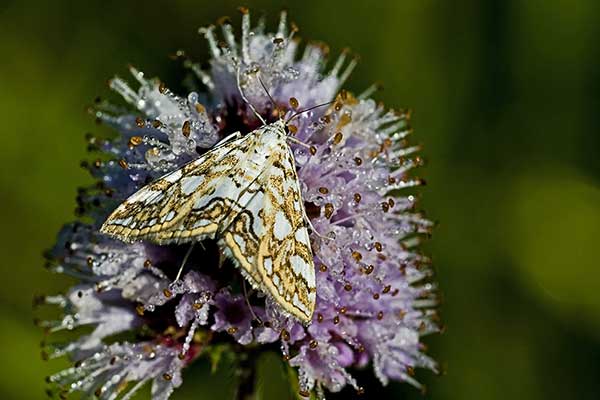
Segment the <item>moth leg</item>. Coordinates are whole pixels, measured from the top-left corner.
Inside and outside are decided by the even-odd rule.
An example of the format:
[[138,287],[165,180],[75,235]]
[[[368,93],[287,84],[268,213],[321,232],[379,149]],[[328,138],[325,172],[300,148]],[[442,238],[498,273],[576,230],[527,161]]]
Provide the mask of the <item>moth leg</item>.
[[174,281],[175,282],[179,281],[183,270],[186,263],[193,249],[195,242],[192,242],[188,250],[185,255],[183,260],[176,277]]
[[246,284],[246,279],[242,278],[243,291],[246,304],[251,314],[256,321],[257,321],[261,326],[263,322],[261,318],[255,313],[249,300],[249,295]]
[[306,223],[311,230],[318,237],[323,240],[326,240],[333,241],[334,239],[328,236],[322,234],[315,228],[310,219],[306,214],[304,210],[303,217]]

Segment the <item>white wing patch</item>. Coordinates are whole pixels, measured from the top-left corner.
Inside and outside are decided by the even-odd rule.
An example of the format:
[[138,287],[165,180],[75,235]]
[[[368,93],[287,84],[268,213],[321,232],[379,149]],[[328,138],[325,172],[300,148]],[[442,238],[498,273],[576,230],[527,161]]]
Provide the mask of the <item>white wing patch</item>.
[[275,211],[274,235],[277,240],[282,240],[290,234],[292,227],[290,223],[287,219],[283,211]]
[[119,206],[108,218],[101,228],[102,232],[127,242],[147,240],[161,244],[199,241],[208,238],[218,238],[226,253],[235,260],[244,275],[254,287],[272,296],[285,312],[306,323],[312,319],[316,298],[314,262],[305,217],[305,212],[293,157],[287,143],[283,123],[277,122],[258,129],[243,137],[223,144],[206,153],[196,160],[142,188]]

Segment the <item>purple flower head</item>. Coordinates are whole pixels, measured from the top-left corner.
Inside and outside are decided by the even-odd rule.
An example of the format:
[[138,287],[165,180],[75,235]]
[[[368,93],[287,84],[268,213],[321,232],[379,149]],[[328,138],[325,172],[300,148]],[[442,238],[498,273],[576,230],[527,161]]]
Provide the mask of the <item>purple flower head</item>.
[[[383,385],[394,379],[421,386],[412,376],[418,366],[436,371],[436,363],[423,353],[422,336],[440,330],[436,322],[436,286],[431,281],[430,261],[418,247],[433,225],[417,210],[417,196],[409,192],[423,182],[411,176],[411,170],[421,164],[417,146],[409,146],[410,112],[388,110],[370,98],[373,87],[356,97],[341,87],[356,64],[343,52],[329,68],[325,68],[328,51],[323,45],[308,44],[301,48],[283,12],[276,33],[267,32],[262,23],[252,29],[249,12],[243,10],[241,39],[236,36],[229,21],[201,30],[208,41],[212,57],[206,70],[187,59],[184,64],[197,76],[199,89],[182,96],[174,93],[162,82],[131,68],[135,86],[116,76],[109,86],[123,97],[128,107],[119,107],[101,102],[92,110],[97,119],[119,131],[116,138],[89,137],[90,149],[99,155],[92,161],[84,163],[98,183],[78,191],[79,222],[65,226],[48,258],[51,270],[73,276],[80,282],[63,296],[47,296],[44,301],[60,306],[65,314],[58,320],[41,323],[50,331],[90,326],[92,331],[65,345],[47,345],[48,356],[69,356],[76,365],[49,378],[63,392],[80,391],[103,398],[129,398],[145,383],[152,382],[152,399],[166,399],[181,382],[181,370],[218,346],[273,348],[280,348],[284,359],[298,371],[300,394],[336,392],[348,385],[362,391],[351,370],[370,364]],[[306,326],[285,314],[267,295],[246,288],[242,274],[214,241],[208,240],[194,246],[161,246],[150,243],[125,244],[98,233],[98,228],[113,209],[138,189],[203,154],[222,138],[236,131],[246,134],[261,126],[252,107],[268,122],[291,117],[287,130],[302,144],[291,144],[307,214],[315,231],[310,233],[317,279],[316,306],[312,322]],[[138,342],[114,341],[117,334],[137,333]],[[180,278],[177,270],[184,263],[186,268]],[[137,382],[124,389],[123,382]]]

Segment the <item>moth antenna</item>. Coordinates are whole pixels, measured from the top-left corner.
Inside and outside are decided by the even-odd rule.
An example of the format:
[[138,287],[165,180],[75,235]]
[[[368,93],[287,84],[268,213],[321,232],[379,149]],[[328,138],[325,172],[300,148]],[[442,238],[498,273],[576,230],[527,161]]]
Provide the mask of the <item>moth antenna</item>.
[[280,111],[275,101],[269,92],[266,86],[262,80],[259,75],[257,77],[261,85],[268,97],[272,105],[274,110],[277,110],[278,117],[281,118],[280,113]]
[[242,280],[243,285],[243,289],[245,301],[248,307],[250,312],[255,320],[257,320],[262,326],[262,320],[255,313],[249,301],[247,288],[245,279]]
[[317,108],[333,104],[335,100],[316,105],[300,111],[294,114],[288,119],[285,122],[286,125],[290,122],[295,118],[304,113],[312,110]]
[[175,282],[179,281],[180,278],[185,265],[193,249],[195,243],[193,241],[185,255],[183,260],[176,277],[175,280]]
[[242,89],[240,82],[240,74],[241,68],[239,64],[239,62],[237,68],[236,80],[238,91],[239,91],[241,96],[244,101],[250,108],[256,116],[263,124],[264,125],[266,125],[266,122],[261,115],[257,112],[256,108],[252,105],[245,95]]

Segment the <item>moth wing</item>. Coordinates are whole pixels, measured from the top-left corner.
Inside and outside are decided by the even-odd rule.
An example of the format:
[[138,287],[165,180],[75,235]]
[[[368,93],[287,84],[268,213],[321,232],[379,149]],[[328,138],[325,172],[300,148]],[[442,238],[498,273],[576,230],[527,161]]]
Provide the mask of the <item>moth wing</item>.
[[238,263],[244,276],[257,288],[271,296],[289,314],[306,323],[310,322],[315,307],[316,295],[314,264],[308,231],[305,225],[305,212],[294,161],[289,148],[281,135],[262,136],[262,132],[256,132],[217,147],[196,160],[144,187],[130,197],[113,212],[101,227],[101,231],[125,241],[148,240],[161,244],[184,242],[218,236],[227,254]]
[[305,323],[311,322],[316,300],[316,290],[314,264],[309,235],[305,222],[305,212],[293,157],[286,143],[284,142],[272,150],[272,161],[256,184],[259,189],[253,192],[244,203],[244,210],[238,213],[236,217],[223,233],[221,241],[226,247],[231,256],[236,259],[246,274],[252,277],[251,281],[260,282],[260,289],[268,294],[289,314]]
[[[134,193],[111,213],[99,230],[104,233],[127,242],[142,240],[149,240],[160,244],[189,241],[193,238],[213,237],[219,226],[220,216],[225,215],[222,198],[232,197],[226,190],[232,190],[232,186],[222,182],[245,155],[245,149],[249,141],[247,136],[223,144],[204,154],[197,159],[172,172],[165,175]],[[187,221],[188,226],[193,219],[193,229],[182,229],[183,224]],[[185,232],[185,234],[173,235],[174,231]]]

